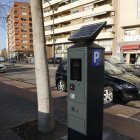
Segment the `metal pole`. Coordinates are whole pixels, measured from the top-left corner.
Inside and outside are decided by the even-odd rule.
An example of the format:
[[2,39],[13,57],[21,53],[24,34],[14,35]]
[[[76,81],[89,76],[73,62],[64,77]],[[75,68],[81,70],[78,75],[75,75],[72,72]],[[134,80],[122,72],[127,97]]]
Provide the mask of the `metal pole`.
[[54,63],[54,68],[55,66],[55,44],[54,31],[54,6],[50,4],[51,3],[47,0],[46,1],[50,6],[53,14],[52,18],[53,22],[53,47],[52,45],[53,49],[53,53]]
[[54,68],[55,66],[55,44],[54,31],[54,7],[52,7],[53,17],[53,53],[54,57],[53,55],[54,59]]

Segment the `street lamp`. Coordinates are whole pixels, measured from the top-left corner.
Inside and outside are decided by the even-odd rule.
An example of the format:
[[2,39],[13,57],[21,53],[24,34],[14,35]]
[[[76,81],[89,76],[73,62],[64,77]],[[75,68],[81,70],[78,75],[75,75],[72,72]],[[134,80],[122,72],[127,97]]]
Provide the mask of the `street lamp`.
[[52,14],[53,26],[53,53],[54,63],[54,67],[55,65],[55,43],[54,30],[54,11],[57,11],[58,7],[59,6],[54,7],[56,6],[51,5],[49,1],[48,0],[44,0],[50,5],[50,7],[52,11],[53,16]]

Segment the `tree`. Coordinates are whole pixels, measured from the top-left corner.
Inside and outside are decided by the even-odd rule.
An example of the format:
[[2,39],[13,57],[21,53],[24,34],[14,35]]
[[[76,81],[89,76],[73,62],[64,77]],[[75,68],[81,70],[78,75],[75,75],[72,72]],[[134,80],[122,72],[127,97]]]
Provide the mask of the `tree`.
[[11,6],[13,3],[14,2],[30,2],[30,0],[7,0],[6,2],[3,0],[4,1],[0,2],[0,27],[4,28],[5,30],[6,28],[6,22],[8,11],[10,10]]
[[42,5],[42,1],[40,0],[31,0],[31,5],[33,32],[33,41],[34,49],[35,65],[35,69],[36,81],[37,89],[38,107],[38,130],[41,132],[50,132],[54,127],[54,116],[52,108],[52,99],[50,89],[49,71],[48,68],[46,48],[44,27]]
[[1,56],[5,58],[6,59],[8,55],[7,52],[8,51],[4,48],[1,52]]

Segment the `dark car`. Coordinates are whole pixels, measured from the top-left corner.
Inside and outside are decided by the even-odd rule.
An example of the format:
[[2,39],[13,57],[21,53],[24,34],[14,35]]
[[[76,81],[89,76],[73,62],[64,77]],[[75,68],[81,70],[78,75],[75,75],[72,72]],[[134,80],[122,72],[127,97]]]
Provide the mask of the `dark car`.
[[118,67],[123,69],[129,72],[133,72],[133,68],[129,65],[122,61],[116,59],[116,58],[110,57],[112,58],[106,58],[106,62],[107,61],[117,66]]
[[53,58],[52,57],[48,59],[48,64],[55,64],[53,63],[57,64],[60,64],[62,61],[62,57],[59,57]]
[[[124,102],[130,101],[136,99],[138,99],[140,95],[140,78],[130,73],[123,71],[107,61],[105,61],[105,65],[104,78],[105,78],[104,83],[104,103],[117,102],[119,101]],[[60,64],[56,72],[56,86],[59,91],[66,91],[67,87],[67,62],[65,61]]]
[[62,57],[56,57],[55,59],[55,63],[58,64],[60,64],[62,61]]
[[48,60],[48,64],[54,64],[54,60],[56,59],[53,58],[49,58]]
[[10,60],[9,58],[9,63],[16,63],[16,59],[12,58]]

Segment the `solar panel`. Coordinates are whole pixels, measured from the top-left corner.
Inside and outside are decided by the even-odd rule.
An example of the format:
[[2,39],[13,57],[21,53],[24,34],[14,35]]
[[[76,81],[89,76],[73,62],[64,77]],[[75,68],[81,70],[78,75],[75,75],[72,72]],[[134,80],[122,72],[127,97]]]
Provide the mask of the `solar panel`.
[[75,42],[84,41],[94,41],[95,39],[101,31],[105,26],[107,22],[102,22],[100,23],[92,24],[83,26],[71,36],[70,36],[68,40]]

